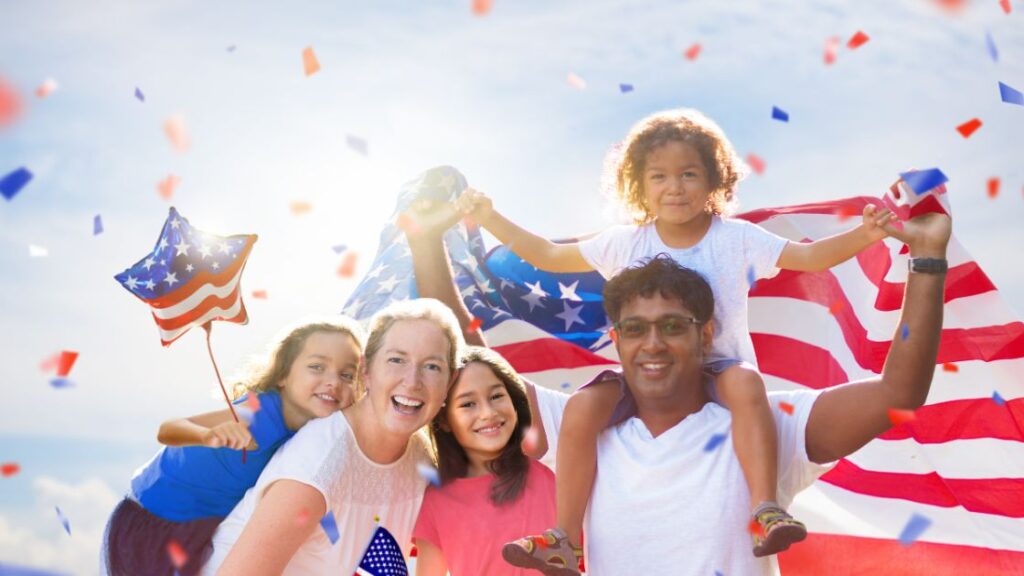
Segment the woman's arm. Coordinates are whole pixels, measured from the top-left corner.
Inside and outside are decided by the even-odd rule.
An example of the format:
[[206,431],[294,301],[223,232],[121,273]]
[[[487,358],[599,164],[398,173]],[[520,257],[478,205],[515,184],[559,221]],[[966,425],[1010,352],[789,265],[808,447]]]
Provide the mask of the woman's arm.
[[415,542],[417,548],[416,567],[416,576],[446,576],[448,572],[448,565],[440,549],[425,539],[417,538]]
[[238,450],[246,448],[253,450],[257,448],[246,422],[235,422],[230,411],[226,409],[183,418],[168,420],[161,424],[157,438],[158,442],[167,446],[204,446],[214,448],[226,447]]
[[318,520],[326,514],[326,503],[322,494],[310,485],[292,480],[283,479],[275,482],[268,487],[242,532],[218,571],[218,576],[239,576],[280,575],[295,553],[319,525]]

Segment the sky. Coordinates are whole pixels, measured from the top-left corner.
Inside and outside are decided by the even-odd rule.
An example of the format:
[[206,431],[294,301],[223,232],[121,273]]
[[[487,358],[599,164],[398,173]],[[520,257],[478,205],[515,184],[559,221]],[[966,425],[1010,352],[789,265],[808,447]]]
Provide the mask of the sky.
[[[486,15],[473,15],[470,0],[281,3],[233,0],[128,1],[0,0],[0,76],[21,95],[25,110],[12,124],[0,127],[0,177],[24,165],[35,177],[15,198],[0,202],[0,462],[19,463],[21,471],[0,481],[0,562],[94,575],[105,517],[125,492],[132,472],[157,450],[156,430],[164,420],[219,408],[216,385],[201,330],[193,330],[169,347],[162,348],[148,308],[112,279],[151,250],[171,205],[205,232],[260,235],[241,281],[251,321],[246,326],[215,324],[211,340],[218,364],[227,376],[265,346],[280,327],[305,315],[338,312],[368,265],[401,184],[435,164],[455,165],[511,219],[549,238],[594,231],[615,222],[615,210],[601,194],[604,154],[644,115],[672,107],[695,107],[719,122],[741,155],[757,154],[767,167],[739,184],[741,210],[878,195],[905,169],[940,167],[948,177],[956,235],[1019,315],[1024,309],[1024,275],[1014,250],[1024,242],[1024,165],[1019,144],[1024,108],[999,101],[999,81],[1024,91],[1024,2],[1014,0],[1007,15],[996,0],[969,0],[953,11],[932,0],[675,2],[495,0]],[[38,364],[59,350],[79,351],[69,387],[53,389]],[[180,116],[192,142],[187,151],[177,151],[164,135],[163,124]],[[360,257],[355,278],[338,277],[341,243]],[[157,183],[173,174],[181,180],[169,202],[157,193]],[[305,76],[302,51],[312,46],[322,69]],[[955,128],[975,117],[983,126],[966,139]],[[871,39],[854,51],[845,44],[860,29]],[[835,63],[824,63],[825,44],[838,37]],[[34,92],[49,78],[58,86],[43,99]],[[790,113],[787,124],[771,118],[773,105]],[[997,197],[986,194],[989,178],[1001,179]],[[70,521],[70,534],[59,524],[56,505]],[[988,33],[999,51],[995,61],[985,43]],[[352,137],[366,142],[366,154],[348,144]],[[696,59],[683,56],[695,42],[702,46]],[[101,215],[104,231],[93,235],[94,216]],[[294,202],[309,204],[306,213],[293,214]],[[30,245],[47,250],[45,257],[30,256]],[[252,290],[266,290],[267,299],[251,298]]]

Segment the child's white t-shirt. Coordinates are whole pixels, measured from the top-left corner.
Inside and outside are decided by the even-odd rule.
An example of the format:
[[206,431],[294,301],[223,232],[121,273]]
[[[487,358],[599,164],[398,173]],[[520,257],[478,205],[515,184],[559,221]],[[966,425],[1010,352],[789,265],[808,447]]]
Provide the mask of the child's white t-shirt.
[[[322,527],[317,525],[310,537],[302,544],[284,570],[283,575],[328,574],[353,574],[378,523],[392,533],[408,558],[412,534],[427,482],[418,472],[417,464],[430,462],[427,450],[428,439],[421,433],[414,434],[403,456],[392,464],[380,465],[367,458],[360,449],[348,422],[341,411],[330,416],[310,421],[279,449],[263,471],[258,480],[218,528],[213,537],[213,554],[201,573],[213,576],[242,532],[267,487],[281,479],[294,480],[313,487],[321,493],[334,516],[339,538],[333,545]],[[313,518],[304,520],[316,524],[320,519]],[[297,519],[302,512],[296,509]]]
[[582,257],[606,279],[643,259],[665,252],[677,262],[702,274],[711,286],[715,300],[713,345],[707,363],[728,359],[740,360],[757,365],[748,325],[748,291],[753,280],[774,277],[779,271],[777,262],[788,240],[747,221],[714,216],[708,231],[698,243],[689,248],[671,248],[664,243],[658,234],[654,224],[613,226],[597,235],[578,244]]

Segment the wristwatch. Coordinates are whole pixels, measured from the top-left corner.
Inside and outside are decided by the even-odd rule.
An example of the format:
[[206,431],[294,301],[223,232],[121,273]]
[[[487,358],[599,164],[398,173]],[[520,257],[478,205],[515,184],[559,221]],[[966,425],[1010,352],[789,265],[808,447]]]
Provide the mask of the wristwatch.
[[941,274],[946,273],[948,269],[948,260],[939,258],[908,258],[908,268],[909,272],[916,273]]

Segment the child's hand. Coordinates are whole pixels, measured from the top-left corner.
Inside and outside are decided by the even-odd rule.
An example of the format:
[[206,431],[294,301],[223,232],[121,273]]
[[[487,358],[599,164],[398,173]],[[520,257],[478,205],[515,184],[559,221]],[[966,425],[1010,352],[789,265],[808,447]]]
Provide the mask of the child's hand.
[[471,187],[467,187],[462,193],[455,203],[456,207],[464,216],[468,216],[472,218],[479,224],[484,225],[490,218],[494,212],[492,200],[483,193]]
[[891,223],[896,216],[890,209],[879,209],[871,204],[864,206],[863,215],[863,226],[871,241],[876,241],[891,235],[894,229]]
[[246,423],[242,422],[225,422],[208,429],[203,435],[202,441],[202,445],[212,448],[218,448],[225,447],[236,450],[248,449],[255,450],[257,446],[253,439]]

